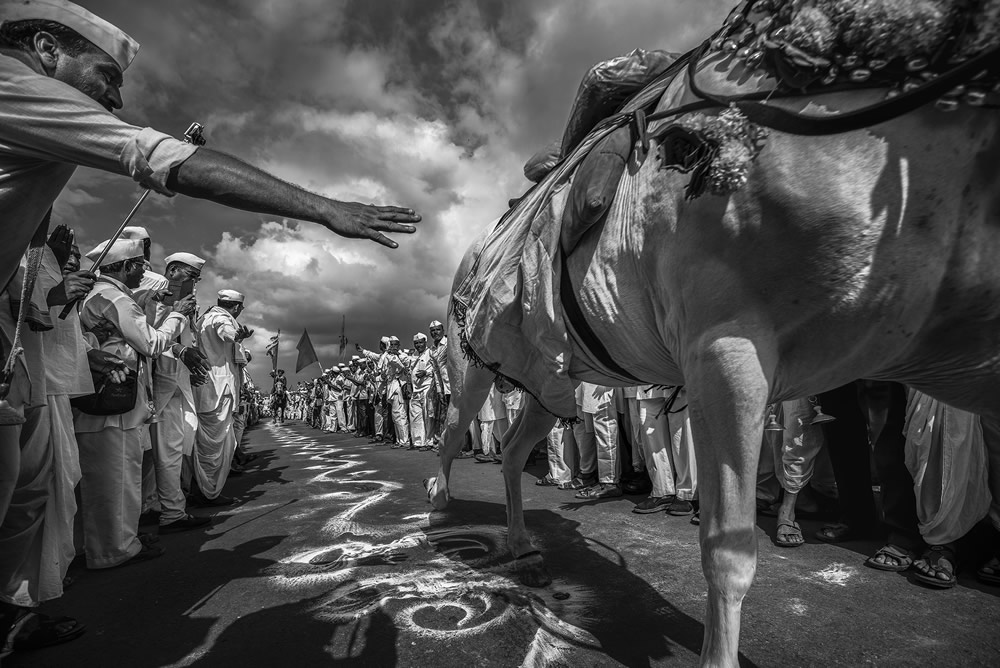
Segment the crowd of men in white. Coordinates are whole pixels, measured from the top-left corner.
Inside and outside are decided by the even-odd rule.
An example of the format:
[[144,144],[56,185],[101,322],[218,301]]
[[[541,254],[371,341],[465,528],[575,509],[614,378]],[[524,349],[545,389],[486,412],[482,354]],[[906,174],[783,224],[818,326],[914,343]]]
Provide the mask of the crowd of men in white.
[[[77,310],[71,310],[64,320],[54,313],[21,334],[28,360],[44,361],[46,411],[34,411],[26,427],[33,438],[50,439],[55,475],[50,494],[57,502],[44,505],[42,554],[37,555],[43,597],[60,592],[69,565],[81,547],[74,543],[74,521],[82,523],[82,548],[89,569],[111,568],[164,554],[156,536],[139,533],[140,513],[159,513],[159,535],[206,526],[211,520],[187,513],[187,503],[206,506],[230,505],[232,499],[221,495],[245,426],[245,409],[241,407],[243,372],[250,355],[240,343],[253,332],[236,322],[244,307],[245,296],[233,290],[220,290],[215,304],[198,315],[194,294],[178,299],[170,292],[171,281],[198,282],[205,260],[191,253],[179,252],[166,256],[164,276],[149,270],[150,237],[143,227],[131,227],[111,246],[101,264],[97,281]],[[43,306],[49,292],[80,269],[80,251],[71,244],[67,258],[59,265],[58,229],[45,249],[32,299]],[[96,387],[94,379],[111,377],[135,393],[117,407],[98,403],[110,380]],[[89,351],[103,351],[102,366],[92,378]],[[86,254],[92,260],[105,251],[106,241]],[[74,491],[79,482],[79,510]]]
[[[815,533],[817,539],[833,543],[864,537],[886,537],[888,542],[864,563],[886,572],[915,568],[917,581],[943,589],[955,585],[958,544],[983,520],[1000,530],[1000,506],[994,465],[989,462],[977,416],[950,407],[896,383],[858,381],[823,394],[770,406],[758,468],[757,511],[776,516],[775,545],[795,548],[806,542],[795,514],[808,511],[838,519]],[[576,499],[609,499],[627,494],[647,496],[632,507],[632,513],[689,516],[698,524],[697,468],[685,389],[648,386],[618,388],[582,383],[576,391],[577,418],[573,424],[557,423],[539,447],[547,452],[548,470],[535,484],[576,491]],[[362,348],[350,362],[332,368],[291,395],[290,414],[328,432],[353,432],[355,437],[370,436],[370,441],[413,450],[440,451],[451,391],[446,360],[447,341],[442,324],[435,320],[429,327],[431,346],[422,332],[413,337],[414,349],[401,351],[397,337],[383,337],[379,354]],[[502,463],[501,442],[522,407],[523,392],[499,377],[469,431],[461,455],[483,463]],[[987,584],[1000,584],[1000,560],[994,555],[976,574]],[[881,486],[881,511],[876,511],[872,483]],[[834,408],[835,415],[824,413],[824,404]]]

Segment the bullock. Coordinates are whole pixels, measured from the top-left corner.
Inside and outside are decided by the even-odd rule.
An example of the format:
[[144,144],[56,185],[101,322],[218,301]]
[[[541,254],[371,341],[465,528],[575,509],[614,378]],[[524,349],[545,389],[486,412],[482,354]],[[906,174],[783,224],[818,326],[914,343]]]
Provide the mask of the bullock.
[[[718,34],[667,72],[650,108],[637,102],[603,124],[469,250],[456,274],[447,332],[452,395],[438,473],[426,483],[429,500],[439,509],[448,502],[448,476],[465,432],[498,375],[527,388],[524,410],[502,442],[508,517],[508,544],[524,584],[542,587],[551,580],[524,527],[519,479],[529,451],[560,418],[574,417],[573,383],[685,385],[697,455],[702,563],[708,589],[702,664],[737,665],[741,605],[756,569],[754,485],[767,404],[823,392],[859,378],[899,381],[955,407],[980,414],[993,462],[1000,451],[1000,119],[990,107],[1000,58],[994,34],[978,52],[951,55],[950,66],[919,77],[928,64],[906,53],[894,80],[882,60],[812,57],[788,38],[790,2],[744,2]],[[629,151],[612,202],[595,216],[566,216],[579,167],[621,130],[629,131]],[[706,129],[721,118],[742,142],[743,152],[705,141]],[[911,5],[930,14],[949,3],[921,0]],[[976,5],[995,19],[999,3],[984,0]],[[797,77],[794,88],[809,95],[791,95],[780,80]],[[946,21],[938,31],[955,43]],[[728,154],[749,159],[722,164]]]

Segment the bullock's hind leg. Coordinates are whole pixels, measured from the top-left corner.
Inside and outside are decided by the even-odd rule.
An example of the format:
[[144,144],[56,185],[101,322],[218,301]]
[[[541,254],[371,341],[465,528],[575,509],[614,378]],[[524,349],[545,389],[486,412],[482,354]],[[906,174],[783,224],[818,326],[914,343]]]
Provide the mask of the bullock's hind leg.
[[735,338],[716,338],[696,352],[683,371],[689,388],[689,406],[697,457],[700,506],[700,538],[703,569],[709,588],[701,664],[712,666],[737,666],[741,605],[755,574],[757,553],[754,494],[758,457],[768,392],[767,377],[758,358],[759,350],[751,341]]
[[508,526],[508,546],[516,561],[518,575],[522,584],[531,587],[545,587],[551,582],[542,557],[530,541],[524,521],[521,479],[524,466],[531,451],[537,443],[545,437],[554,425],[555,418],[541,407],[533,397],[525,392],[521,411],[503,438],[501,448],[503,455],[502,467],[505,485]]
[[424,481],[429,501],[435,509],[441,510],[446,507],[450,498],[448,484],[452,463],[461,450],[465,437],[465,432],[487,399],[494,374],[487,370],[470,365],[457,350],[453,353],[452,345],[449,341],[448,364],[452,395],[447,414],[446,423],[439,451],[439,470],[437,475]]

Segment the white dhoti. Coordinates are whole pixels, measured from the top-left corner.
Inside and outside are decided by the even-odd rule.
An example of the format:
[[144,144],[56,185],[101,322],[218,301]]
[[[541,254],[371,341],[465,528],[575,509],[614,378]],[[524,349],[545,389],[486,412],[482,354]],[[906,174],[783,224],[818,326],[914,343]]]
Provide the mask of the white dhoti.
[[166,400],[159,414],[160,421],[153,426],[157,431],[157,437],[154,446],[154,456],[157,493],[161,510],[160,521],[161,525],[184,518],[187,514],[185,497],[182,487],[183,460],[185,455],[190,456],[193,450],[198,423],[198,418],[191,400],[181,389],[175,387],[173,394]]
[[[695,452],[690,419],[687,407],[668,416],[668,422],[670,426],[671,452],[673,467],[676,497],[681,500],[691,501],[696,498],[697,486],[697,472]],[[686,405],[687,400],[682,391],[679,397]]]
[[61,596],[63,591],[63,580],[76,554],[74,539],[74,523],[77,510],[76,487],[82,477],[77,439],[74,430],[73,416],[69,395],[50,395],[48,403],[53,460],[53,474],[51,481],[50,497],[46,509],[43,529],[41,578],[39,596],[42,601]]
[[630,436],[632,467],[634,472],[641,472],[646,470],[645,457],[643,445],[643,435],[642,422],[639,409],[639,402],[637,398],[630,397],[626,399],[629,421],[631,430]]
[[342,431],[347,429],[347,420],[345,412],[345,400],[336,400],[335,405],[336,425],[335,430]]
[[0,427],[0,448],[4,453],[2,460],[6,468],[0,479],[0,501],[7,499],[6,513],[0,520],[0,601],[20,606],[36,607],[43,599],[40,584],[44,521],[51,488],[53,461],[50,437],[50,425],[47,406],[24,410],[26,422],[20,425]]
[[383,396],[378,404],[374,408],[374,424],[376,437],[384,437],[385,433],[386,411],[386,402]]
[[598,475],[599,482],[606,484],[615,484],[618,479],[617,442],[617,421],[613,413],[613,406],[608,402],[594,413],[585,412],[578,410],[579,421],[573,427],[574,437],[577,443],[580,460],[580,476]]
[[671,451],[670,427],[664,409],[667,399],[660,397],[637,400],[638,416],[638,423],[641,432],[640,441],[643,452],[643,459],[652,484],[651,496],[659,498],[676,495],[674,467]]
[[396,392],[392,396],[390,400],[392,418],[395,427],[396,441],[399,444],[407,445],[409,428],[408,425],[407,406],[400,392]]
[[242,438],[246,428],[247,418],[247,406],[242,406],[239,410],[235,411],[233,417],[233,425],[235,448],[238,448],[242,441]]
[[346,400],[345,401],[345,427],[347,431],[356,431],[356,407],[357,403],[355,399],[351,398]]
[[194,455],[192,461],[196,482],[203,495],[209,499],[218,498],[227,479],[236,445],[233,418],[234,401],[233,396],[228,394],[223,396],[215,411],[198,413],[198,425]]
[[920,534],[929,545],[943,545],[960,539],[989,512],[992,498],[989,486],[989,459],[979,416],[949,406],[911,389],[909,393],[905,431],[905,462],[913,478]]
[[422,447],[427,443],[426,438],[426,426],[428,422],[428,393],[426,392],[414,392],[411,396],[409,404],[409,410],[410,432],[413,447]]
[[148,427],[144,425],[133,429],[110,427],[94,432],[76,434],[80,454],[81,478],[81,506],[87,567],[96,569],[112,567],[121,564],[139,552],[143,548],[138,538],[138,526],[141,509],[141,488],[143,439],[140,433]]
[[558,483],[569,483],[573,477],[573,460],[575,453],[575,448],[573,444],[573,430],[569,427],[561,425],[557,423],[546,437],[547,449],[547,456],[549,467],[549,476]]

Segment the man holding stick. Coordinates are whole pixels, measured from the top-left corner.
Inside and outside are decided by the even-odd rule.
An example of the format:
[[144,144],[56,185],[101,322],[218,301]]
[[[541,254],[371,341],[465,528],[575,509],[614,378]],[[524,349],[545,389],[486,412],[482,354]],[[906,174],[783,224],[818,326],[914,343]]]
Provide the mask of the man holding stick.
[[[138,50],[138,43],[115,26],[68,0],[0,0],[0,211],[4,212],[0,225],[0,289],[6,289],[33,237],[44,235],[50,209],[79,164],[123,175],[162,195],[184,194],[249,211],[317,223],[344,237],[369,239],[394,249],[398,245],[382,233],[412,233],[419,216],[409,209],[339,202],[291,185],[230,155],[183,142],[150,128],[135,127],[112,114],[123,106],[120,90],[124,73]],[[45,501],[34,499],[28,508],[22,501],[17,482],[38,477],[28,467],[50,460],[48,439],[21,439],[25,402],[32,379],[21,374],[0,385],[0,398],[11,417],[0,426],[0,457],[8,469],[19,473],[0,476],[0,507],[27,508],[25,512],[44,513]],[[38,616],[17,642],[24,647],[68,640],[83,631],[73,620],[47,620]],[[27,618],[23,607],[38,603],[16,599],[12,591],[0,590],[0,641]],[[0,351],[5,360],[13,350],[14,327],[0,326]],[[6,525],[7,515],[0,519],[0,546],[11,535],[25,536],[20,528]],[[82,276],[81,297],[94,283],[93,273]],[[0,571],[0,587],[16,586],[8,581],[14,574]],[[28,517],[21,524],[37,524]]]

